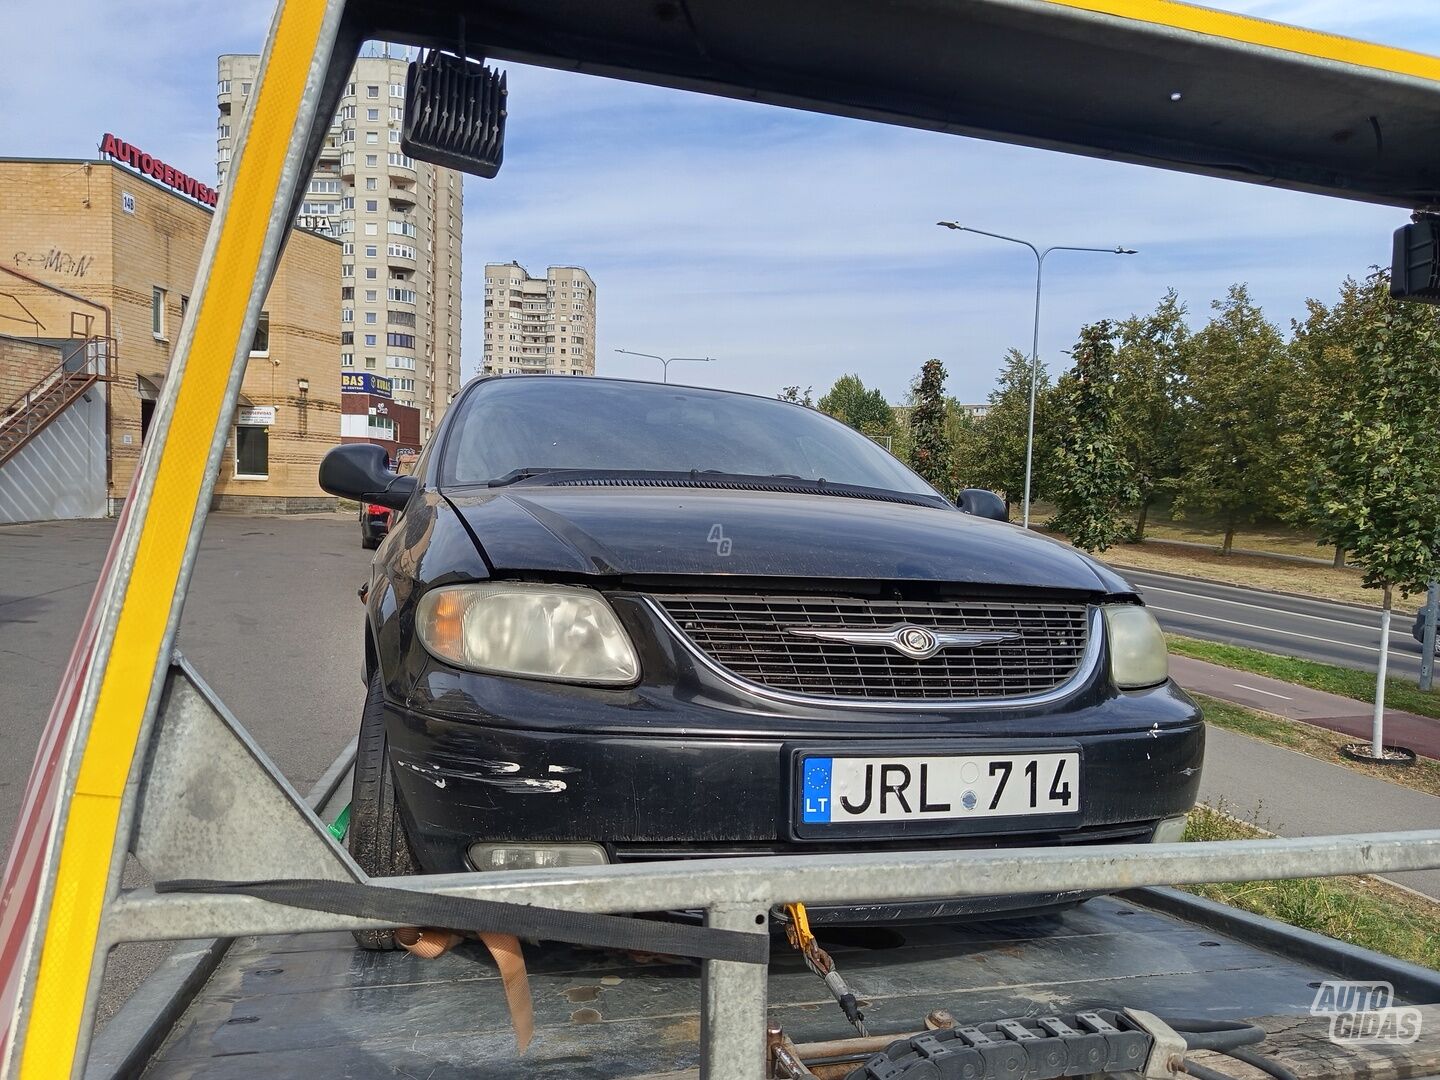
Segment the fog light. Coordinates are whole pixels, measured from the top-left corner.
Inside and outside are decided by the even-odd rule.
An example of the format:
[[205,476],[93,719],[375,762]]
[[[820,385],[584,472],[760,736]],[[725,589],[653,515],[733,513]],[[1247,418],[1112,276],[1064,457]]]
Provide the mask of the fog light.
[[469,849],[469,860],[478,871],[490,871],[603,865],[609,862],[604,848],[597,844],[503,843],[474,843]]
[[1187,817],[1182,815],[1161,820],[1156,826],[1152,838],[1153,843],[1177,843],[1182,840],[1187,821]]

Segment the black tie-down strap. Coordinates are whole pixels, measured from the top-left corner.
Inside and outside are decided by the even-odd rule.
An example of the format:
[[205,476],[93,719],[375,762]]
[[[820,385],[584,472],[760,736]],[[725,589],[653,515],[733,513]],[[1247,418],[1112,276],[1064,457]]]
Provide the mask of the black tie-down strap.
[[309,910],[384,921],[395,925],[496,933],[588,946],[756,964],[769,962],[769,935],[621,916],[576,912],[512,903],[442,895],[392,887],[318,879],[280,879],[235,882],[205,879],[179,879],[154,883],[156,893],[194,892],[248,895],[264,901]]

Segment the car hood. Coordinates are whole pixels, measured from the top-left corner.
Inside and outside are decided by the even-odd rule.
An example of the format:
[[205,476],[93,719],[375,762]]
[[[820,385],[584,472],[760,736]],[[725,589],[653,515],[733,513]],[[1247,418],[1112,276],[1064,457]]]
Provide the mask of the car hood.
[[443,492],[476,537],[484,557],[496,571],[623,575],[715,575],[818,579],[940,581],[1125,594],[1133,590],[1121,577],[1073,548],[1014,526],[945,509],[841,496],[727,490],[527,487],[503,489],[453,489]]

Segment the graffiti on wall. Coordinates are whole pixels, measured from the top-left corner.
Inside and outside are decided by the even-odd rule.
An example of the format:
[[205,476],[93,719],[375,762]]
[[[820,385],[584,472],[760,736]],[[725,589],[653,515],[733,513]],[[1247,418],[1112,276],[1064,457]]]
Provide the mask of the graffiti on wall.
[[48,251],[38,252],[16,251],[13,256],[13,263],[17,268],[52,272],[66,277],[84,278],[93,262],[93,255],[77,255],[52,246]]

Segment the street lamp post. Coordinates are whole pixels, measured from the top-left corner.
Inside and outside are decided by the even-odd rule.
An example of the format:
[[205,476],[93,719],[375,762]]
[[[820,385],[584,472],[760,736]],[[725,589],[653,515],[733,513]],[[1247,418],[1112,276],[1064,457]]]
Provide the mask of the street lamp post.
[[668,383],[668,367],[670,363],[678,361],[693,362],[713,362],[714,358],[708,357],[664,357],[654,354],[649,354],[618,348],[613,351],[618,353],[655,359],[662,363],[662,382]]
[[937,225],[951,230],[969,232],[1023,245],[1030,250],[1037,260],[1036,286],[1032,338],[1031,372],[1026,450],[1026,463],[1023,502],[1023,528],[1029,528],[1031,485],[1036,400],[1038,378],[1038,344],[1040,320],[1041,290],[1044,260],[1053,251],[1079,251],[1126,255],[1137,254],[1136,250],[1118,246],[1110,248],[1056,245],[1041,250],[1031,243],[1021,239],[961,225],[952,221],[939,221]]

